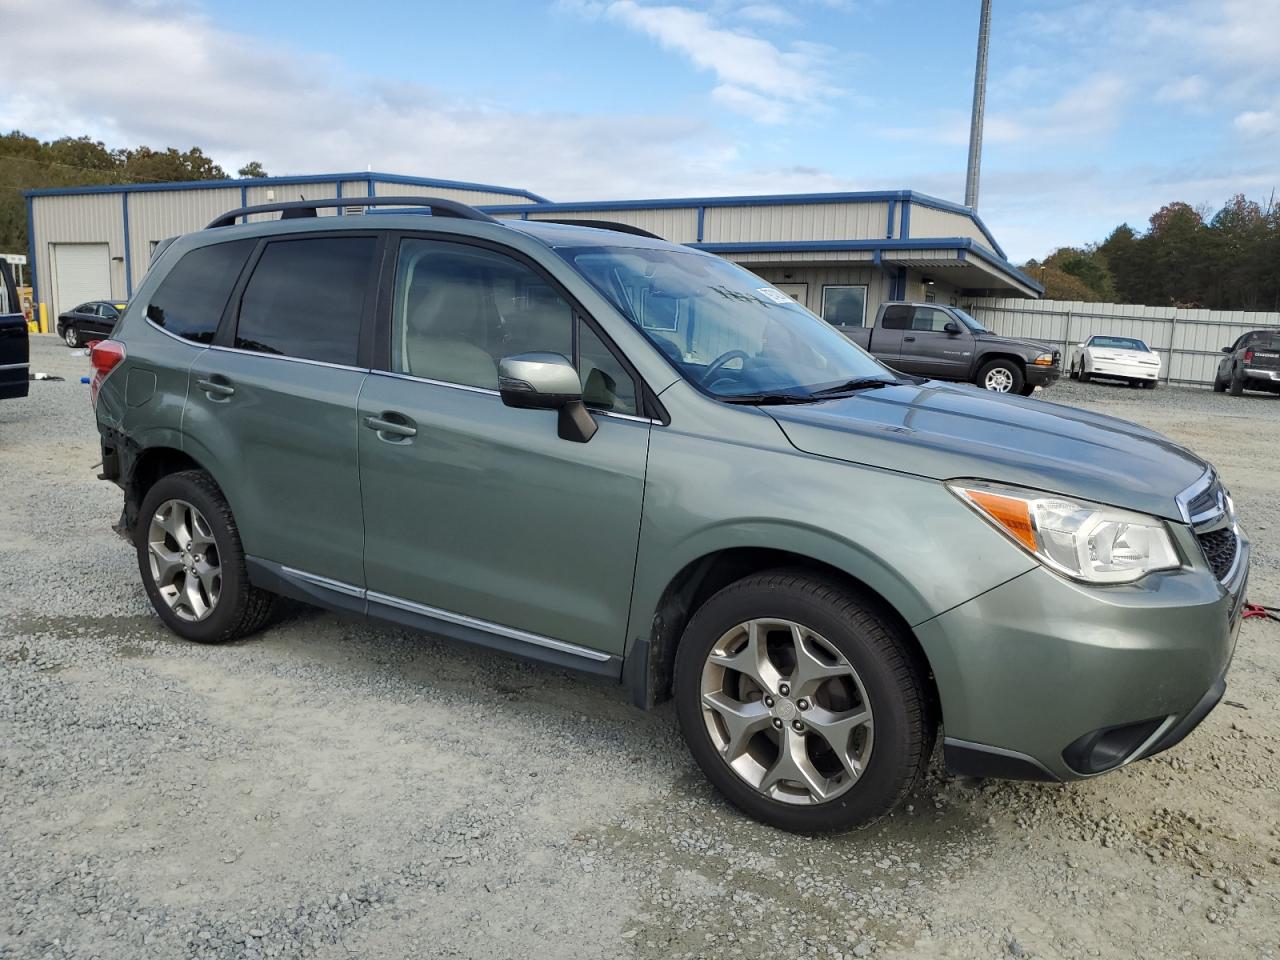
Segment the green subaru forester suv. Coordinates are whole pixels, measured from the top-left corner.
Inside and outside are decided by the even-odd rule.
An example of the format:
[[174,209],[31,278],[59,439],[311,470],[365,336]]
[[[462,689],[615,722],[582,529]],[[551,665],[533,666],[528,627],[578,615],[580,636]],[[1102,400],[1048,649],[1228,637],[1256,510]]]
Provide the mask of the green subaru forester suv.
[[1209,464],[1154,431],[1077,409],[894,373],[767,282],[724,260],[626,228],[496,219],[446,199],[381,198],[363,215],[317,216],[348,201],[299,202],[233,211],[164,247],[113,333],[91,353],[105,477],[125,490],[121,529],[135,544],[143,585],[163,622],[196,642],[231,641],[268,624],[278,596],[397,622],[491,648],[616,679],[639,708],[671,698],[687,744],[706,775],[736,806],[766,823],[805,832],[847,829],[887,813],[921,778],[941,727],[947,768],[961,775],[1064,781],[1093,776],[1171,747],[1220,701],[1240,621],[1250,554],[1228,494]]

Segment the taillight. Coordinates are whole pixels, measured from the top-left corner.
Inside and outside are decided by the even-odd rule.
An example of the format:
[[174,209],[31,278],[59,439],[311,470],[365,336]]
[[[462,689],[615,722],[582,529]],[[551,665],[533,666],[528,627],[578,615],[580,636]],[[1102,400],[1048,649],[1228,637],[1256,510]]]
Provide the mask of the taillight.
[[90,386],[90,396],[91,402],[95,407],[100,388],[107,375],[122,361],[126,358],[126,352],[124,344],[118,341],[108,339],[93,343],[90,349],[90,360],[94,373]]
[[1244,362],[1248,364],[1252,363],[1254,359],[1254,349],[1247,349],[1244,355]]

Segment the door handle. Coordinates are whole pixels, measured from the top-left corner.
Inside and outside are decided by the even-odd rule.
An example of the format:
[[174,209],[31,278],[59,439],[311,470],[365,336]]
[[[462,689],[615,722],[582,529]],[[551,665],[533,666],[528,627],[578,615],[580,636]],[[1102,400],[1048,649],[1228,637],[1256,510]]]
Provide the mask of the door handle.
[[903,342],[915,342],[916,338],[913,336],[903,336]]
[[377,432],[380,438],[389,442],[402,442],[416,436],[417,432],[416,426],[406,417],[401,414],[390,412],[385,412],[380,416],[367,416],[364,421],[366,427]]
[[197,384],[206,394],[210,400],[221,401],[228,399],[235,394],[235,388],[223,377],[215,375],[210,377],[198,379]]

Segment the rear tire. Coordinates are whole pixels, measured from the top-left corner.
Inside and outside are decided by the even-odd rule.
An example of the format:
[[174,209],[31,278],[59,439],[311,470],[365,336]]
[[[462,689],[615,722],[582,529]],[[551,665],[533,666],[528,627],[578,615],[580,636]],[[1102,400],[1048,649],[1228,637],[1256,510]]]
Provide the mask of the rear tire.
[[1215,375],[1212,386],[1213,392],[1218,393],[1224,393],[1227,388],[1227,383]]
[[82,340],[78,328],[72,324],[65,326],[63,338],[67,346],[71,348],[77,348],[81,346]]
[[[154,609],[169,629],[183,638],[200,643],[222,643],[259,631],[270,619],[276,607],[276,596],[250,584],[239,534],[229,506],[214,480],[205,471],[194,470],[169,474],[155,483],[143,499],[133,536],[142,582]],[[175,526],[184,531],[180,542],[168,529]]]
[[1025,383],[1025,378],[1022,370],[1018,364],[1010,360],[996,359],[985,364],[981,367],[975,380],[976,384],[992,392],[1003,393],[1020,393]]
[[1142,383],[1143,389],[1151,390],[1155,389],[1157,385],[1157,381],[1153,380],[1149,380]]
[[1073,380],[1079,379],[1080,374],[1076,367],[1073,364],[1069,372],[1069,378]]
[[[749,576],[721,590],[700,607],[685,631],[676,654],[674,685],[678,721],[689,749],[708,779],[728,800],[751,817],[778,828],[803,833],[842,831],[874,822],[898,804],[922,778],[932,750],[936,728],[922,664],[900,632],[849,586],[800,570],[779,570]],[[786,771],[804,772],[807,781],[784,776]],[[746,718],[742,726],[728,727],[726,719]]]
[[1089,383],[1092,378],[1092,374],[1082,366],[1078,378],[1081,383]]
[[1238,397],[1242,396],[1244,389],[1244,382],[1245,378],[1240,370],[1236,368],[1233,372],[1229,383],[1228,392],[1231,397]]

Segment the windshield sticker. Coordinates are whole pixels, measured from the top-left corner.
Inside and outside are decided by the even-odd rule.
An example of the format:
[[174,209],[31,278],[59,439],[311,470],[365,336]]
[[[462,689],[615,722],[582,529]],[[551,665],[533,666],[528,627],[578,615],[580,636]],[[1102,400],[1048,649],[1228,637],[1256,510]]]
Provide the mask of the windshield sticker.
[[786,294],[772,287],[766,287],[762,288],[758,288],[757,292],[768,299],[779,304],[786,304],[794,302],[792,298]]

